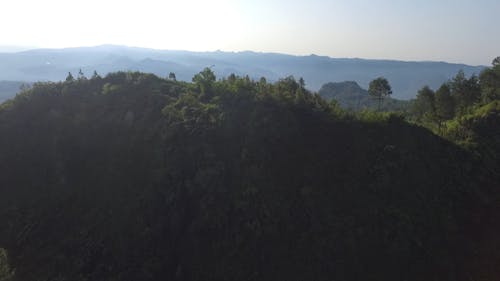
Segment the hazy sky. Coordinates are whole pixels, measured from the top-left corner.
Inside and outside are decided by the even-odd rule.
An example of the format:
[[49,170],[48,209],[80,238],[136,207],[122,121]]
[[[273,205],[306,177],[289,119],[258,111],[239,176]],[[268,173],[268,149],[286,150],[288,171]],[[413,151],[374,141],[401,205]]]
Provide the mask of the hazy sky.
[[352,57],[412,60],[438,60],[489,65],[493,58],[500,55],[500,0],[299,0],[175,0],[1,0],[0,5],[0,45],[19,46],[54,47],[90,46],[104,44],[116,44],[163,49],[178,49],[200,51],[210,51],[214,50],[235,51],[249,50],[267,52],[277,52],[302,55],[316,54],[334,57]]

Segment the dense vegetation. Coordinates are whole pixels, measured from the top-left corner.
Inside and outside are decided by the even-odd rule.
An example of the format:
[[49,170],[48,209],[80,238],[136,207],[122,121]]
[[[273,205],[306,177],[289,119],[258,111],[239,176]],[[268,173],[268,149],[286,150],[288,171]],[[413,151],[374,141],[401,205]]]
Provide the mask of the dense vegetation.
[[[37,83],[0,107],[0,248],[0,278],[19,280],[403,280],[497,280],[500,275],[500,230],[496,222],[500,217],[498,161],[481,155],[487,149],[498,151],[498,136],[488,134],[498,126],[498,102],[471,112],[464,122],[447,131],[453,138],[445,139],[420,126],[406,122],[402,115],[365,111],[355,116],[305,90],[303,82],[289,77],[272,84],[233,75],[218,81],[211,69],[205,69],[188,83],[135,72],[120,72],[101,77],[96,73],[88,79],[81,73],[60,83]],[[467,130],[475,134],[465,147],[460,145],[461,133]]]
[[[493,66],[482,71],[479,76],[473,75],[467,78],[461,70],[452,80],[442,84],[435,92],[426,85],[419,91],[413,104],[412,114],[417,122],[422,124],[442,135],[450,135],[449,129],[456,131],[458,122],[461,126],[478,116],[481,120],[490,118],[485,115],[496,114],[497,110],[496,102],[500,101],[500,57],[493,60]],[[454,140],[467,139],[463,134],[458,138],[453,138]],[[496,127],[490,127],[491,130]]]

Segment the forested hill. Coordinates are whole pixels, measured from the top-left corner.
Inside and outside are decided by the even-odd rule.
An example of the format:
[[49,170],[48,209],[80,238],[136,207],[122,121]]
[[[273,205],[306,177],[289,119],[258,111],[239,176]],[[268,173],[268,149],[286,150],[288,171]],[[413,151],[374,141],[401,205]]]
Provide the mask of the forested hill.
[[[219,81],[208,67],[187,83],[136,72],[111,73],[105,77],[69,77],[62,83],[37,83],[0,107],[0,274],[16,280],[359,280],[413,281],[434,280],[499,280],[499,236],[498,163],[444,139],[419,126],[409,124],[396,114],[368,113],[351,115],[306,90],[303,84],[289,78],[270,83],[232,75]],[[482,129],[499,124],[494,107],[477,118]]]
[[[318,92],[321,97],[329,101],[334,100],[338,102],[341,107],[345,109],[358,111],[361,110],[370,109],[374,110],[378,109],[378,102],[376,99],[369,95],[368,91],[362,88],[354,81],[346,81],[344,82],[331,82],[323,85]],[[410,102],[408,101],[400,100],[388,97],[381,102],[381,109],[385,111],[402,111],[410,108]]]
[[96,71],[102,74],[122,70],[141,71],[155,74],[165,78],[169,72],[174,72],[178,80],[189,81],[201,69],[212,66],[217,76],[227,76],[233,73],[243,76],[248,75],[255,80],[265,76],[269,81],[276,81],[280,78],[289,76],[302,77],[307,81],[306,88],[317,92],[323,84],[334,81],[356,81],[364,88],[368,88],[368,83],[376,77],[385,76],[393,85],[394,98],[407,100],[415,97],[417,90],[426,85],[434,88],[451,78],[462,68],[467,76],[474,73],[479,74],[484,67],[478,67],[440,62],[420,62],[335,58],[314,55],[306,56],[296,56],[272,53],[240,52],[204,52],[170,51],[104,45],[106,46],[62,49],[38,49],[16,53],[0,53],[0,80],[29,81],[61,81],[69,72],[78,73],[79,69],[88,75]]

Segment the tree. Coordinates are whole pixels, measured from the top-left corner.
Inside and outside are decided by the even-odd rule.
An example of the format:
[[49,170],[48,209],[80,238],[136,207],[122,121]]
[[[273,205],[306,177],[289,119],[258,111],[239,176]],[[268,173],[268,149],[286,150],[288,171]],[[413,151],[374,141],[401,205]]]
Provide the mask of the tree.
[[303,106],[305,103],[306,98],[305,97],[304,89],[301,85],[295,92],[295,104]]
[[66,82],[70,82],[74,81],[74,78],[71,72],[68,72],[68,74],[65,80]]
[[97,73],[98,72],[94,70],[93,74],[91,78],[92,80],[101,79],[101,76]]
[[371,96],[378,99],[378,109],[380,112],[381,102],[382,100],[392,94],[391,86],[390,85],[386,78],[382,77],[378,77],[380,78],[375,79],[370,82],[368,91]]
[[443,84],[435,93],[435,105],[436,115],[439,120],[448,120],[454,118],[455,108],[455,103],[453,98],[449,87],[447,84]]
[[301,77],[300,76],[299,83],[299,84],[301,88],[305,88],[305,82],[303,78]]
[[468,79],[465,76],[464,72],[461,69],[454,78],[450,82],[450,86],[452,94],[456,102],[456,109],[461,113],[465,113],[467,109],[473,105],[480,100],[481,94],[481,90],[477,76],[473,75]]
[[414,109],[419,119],[422,118],[428,119],[430,121],[434,119],[435,113],[435,93],[428,86],[424,86],[421,90],[419,90],[415,100]]
[[78,80],[87,80],[87,79],[84,74],[82,70],[83,69],[79,69],[78,76]]
[[170,72],[168,76],[169,79],[173,81],[176,81],[176,76],[174,72]]
[[487,103],[496,100],[500,99],[500,57],[498,57],[494,60],[498,60],[496,66],[494,61],[492,68],[487,68],[482,71],[479,77],[479,83],[481,88],[482,96],[482,100]]
[[227,77],[227,81],[231,84],[235,83],[237,80],[237,76],[233,73],[232,73]]
[[204,70],[197,74],[192,78],[192,80],[197,86],[200,92],[201,96],[205,99],[210,99],[212,95],[213,90],[212,92],[213,85],[216,81],[216,77],[213,71],[208,67],[207,66]]
[[496,66],[500,65],[500,56],[496,57],[492,62],[492,65],[495,66]]
[[275,91],[282,97],[286,100],[286,99],[290,100],[294,100],[296,91],[300,88],[300,85],[298,84],[293,76],[289,76],[278,80],[280,81],[275,83]]

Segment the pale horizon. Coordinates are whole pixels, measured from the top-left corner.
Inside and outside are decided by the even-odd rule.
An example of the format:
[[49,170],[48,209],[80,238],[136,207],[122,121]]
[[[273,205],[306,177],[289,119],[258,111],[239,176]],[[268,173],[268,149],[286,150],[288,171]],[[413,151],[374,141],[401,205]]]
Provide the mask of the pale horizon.
[[339,1],[313,0],[308,2],[279,0],[270,2],[262,0],[247,1],[213,0],[163,1],[145,0],[141,2],[112,0],[104,2],[90,0],[79,5],[68,5],[67,1],[57,0],[38,1],[30,0],[20,0],[2,4],[4,16],[0,18],[0,25],[11,27],[5,29],[0,39],[0,52],[13,52],[18,45],[22,49],[83,47],[103,45],[118,45],[165,50],[182,50],[199,52],[219,50],[229,52],[248,51],[306,56],[312,54],[337,58],[353,58],[408,61],[439,61],[472,65],[490,65],[493,58],[500,55],[500,39],[495,34],[500,21],[496,14],[500,9],[500,2],[492,0],[473,1],[425,0],[414,3],[392,0],[377,0]]
[[106,43],[95,45],[91,45],[56,47],[43,47],[33,46],[29,47],[21,46],[4,46],[0,45],[0,53],[18,53],[35,50],[59,50],[79,48],[92,48],[106,46],[112,46],[130,48],[148,49],[156,51],[172,51],[200,53],[222,52],[229,53],[240,53],[249,52],[265,54],[275,54],[293,56],[301,57],[314,56],[327,57],[333,59],[350,59],[371,60],[390,61],[413,62],[431,62],[469,65],[470,66],[488,67],[491,63],[481,64],[471,64],[459,61],[432,60],[426,59],[406,59],[375,57],[371,58],[354,56],[350,57],[340,57],[314,53],[304,54],[297,54],[274,51],[244,50],[223,50],[219,49],[211,50],[197,50],[175,49],[165,49],[142,46],[134,46]]

